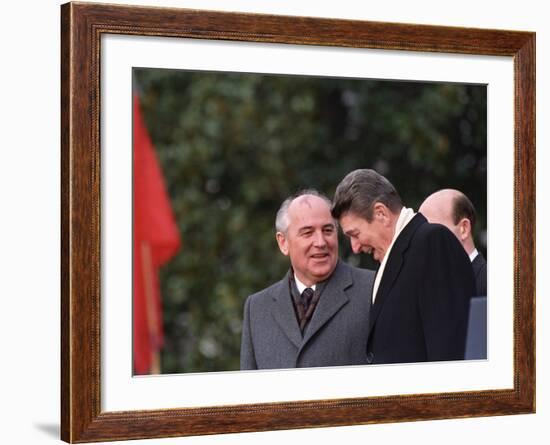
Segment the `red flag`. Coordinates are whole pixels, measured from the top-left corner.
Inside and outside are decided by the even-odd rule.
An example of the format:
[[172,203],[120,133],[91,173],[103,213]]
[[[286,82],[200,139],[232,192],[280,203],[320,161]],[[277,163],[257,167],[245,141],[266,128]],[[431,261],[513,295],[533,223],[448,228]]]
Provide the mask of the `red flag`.
[[134,94],[133,121],[133,206],[134,212],[133,241],[133,357],[135,374],[146,374],[160,371],[154,363],[163,344],[162,310],[158,272],[160,266],[167,262],[177,251],[180,245],[180,237],[166,189],[163,176],[149,135],[142,117],[138,97]]

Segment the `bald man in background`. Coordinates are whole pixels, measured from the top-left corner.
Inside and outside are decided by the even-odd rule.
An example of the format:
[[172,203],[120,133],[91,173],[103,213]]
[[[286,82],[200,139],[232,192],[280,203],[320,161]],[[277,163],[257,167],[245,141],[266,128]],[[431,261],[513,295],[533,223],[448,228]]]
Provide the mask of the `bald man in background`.
[[429,196],[422,204],[418,211],[423,214],[430,223],[438,223],[444,225],[451,230],[460,241],[471,260],[476,282],[476,291],[478,296],[487,296],[487,270],[486,261],[482,254],[476,249],[473,237],[473,230],[476,220],[476,213],[473,205],[466,195],[457,190],[451,189],[444,189],[436,192]]

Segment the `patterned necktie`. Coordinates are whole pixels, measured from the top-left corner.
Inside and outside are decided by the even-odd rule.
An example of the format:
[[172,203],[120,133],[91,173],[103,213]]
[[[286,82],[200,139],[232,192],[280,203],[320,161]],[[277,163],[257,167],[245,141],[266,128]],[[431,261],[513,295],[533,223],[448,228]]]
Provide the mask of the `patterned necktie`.
[[314,294],[314,290],[308,287],[309,288],[304,289],[304,290],[301,295],[301,301],[304,308],[304,313],[307,313],[312,298]]

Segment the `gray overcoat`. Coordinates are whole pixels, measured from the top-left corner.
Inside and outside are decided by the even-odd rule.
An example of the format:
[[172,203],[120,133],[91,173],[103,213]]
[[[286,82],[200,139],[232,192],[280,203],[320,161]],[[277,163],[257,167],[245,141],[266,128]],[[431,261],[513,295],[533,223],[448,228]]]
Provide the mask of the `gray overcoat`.
[[241,369],[274,369],[304,367],[321,367],[365,364],[372,288],[374,280],[374,272],[353,267],[339,261],[333,273],[327,282],[313,315],[302,336],[298,323],[289,290],[289,276],[269,287],[248,297],[245,303],[241,349]]

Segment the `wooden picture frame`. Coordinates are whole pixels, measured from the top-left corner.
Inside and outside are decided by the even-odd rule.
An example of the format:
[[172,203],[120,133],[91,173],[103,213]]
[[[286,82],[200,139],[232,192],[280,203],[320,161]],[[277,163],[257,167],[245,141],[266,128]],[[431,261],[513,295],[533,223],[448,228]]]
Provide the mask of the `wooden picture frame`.
[[[61,256],[62,367],[61,384],[61,438],[70,443],[302,428],[449,418],[533,413],[535,406],[535,33],[525,32],[265,15],[83,3],[68,3],[61,6],[61,111],[61,171],[62,233]],[[101,153],[100,148],[100,76],[101,38],[103,34],[137,35],[222,40],[486,55],[511,56],[514,62],[514,277],[513,388],[491,390],[289,402],[140,411],[102,412],[100,385],[101,336],[100,321],[101,291],[100,260]]]

